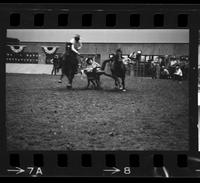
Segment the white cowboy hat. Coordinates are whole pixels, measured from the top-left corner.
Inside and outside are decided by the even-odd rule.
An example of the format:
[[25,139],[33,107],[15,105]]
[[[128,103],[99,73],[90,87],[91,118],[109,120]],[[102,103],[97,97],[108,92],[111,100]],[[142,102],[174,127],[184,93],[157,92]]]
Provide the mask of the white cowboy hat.
[[79,34],[75,34],[74,38],[75,37],[76,38],[80,38],[80,35]]

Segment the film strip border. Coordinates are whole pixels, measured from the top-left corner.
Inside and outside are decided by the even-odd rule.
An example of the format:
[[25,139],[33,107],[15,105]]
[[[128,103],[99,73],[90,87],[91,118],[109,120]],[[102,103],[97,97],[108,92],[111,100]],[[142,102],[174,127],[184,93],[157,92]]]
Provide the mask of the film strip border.
[[165,6],[153,5],[120,5],[116,6],[112,5],[83,5],[79,6],[67,5],[50,5],[46,5],[40,6],[34,5],[30,6],[21,4],[21,5],[16,4],[16,8],[8,5],[1,8],[4,16],[5,24],[10,28],[22,28],[26,27],[33,28],[97,28],[163,28],[186,28],[191,26],[195,21],[198,25],[197,17],[199,14],[198,9],[198,5],[189,7],[189,5],[175,5],[177,6],[169,5]]
[[171,28],[169,27],[178,28],[185,28],[189,27],[194,19],[189,15],[194,14],[194,10],[182,9],[181,6],[174,7],[174,6],[163,7],[155,6],[148,6],[142,5],[134,6],[118,6],[119,10],[115,10],[115,7],[109,6],[101,6],[96,5],[95,7],[91,6],[84,5],[79,9],[74,8],[70,9],[71,6],[64,6],[58,10],[57,8],[52,8],[52,6],[43,8],[22,8],[14,9],[10,8],[6,18],[8,24],[9,22],[9,26],[14,27],[23,28],[27,26],[37,28],[71,28],[69,27],[78,28],[142,28]]
[[[82,28],[80,29],[89,28],[93,29],[97,28],[106,29],[104,28],[114,29],[168,29],[190,29],[190,57],[193,61],[197,60],[198,50],[198,36],[199,22],[198,20],[200,7],[198,5],[192,6],[186,5],[166,6],[154,5],[150,7],[146,5],[120,5],[116,6],[110,5],[84,5],[80,6],[72,5],[36,5],[29,6],[27,5],[6,5],[1,7],[0,11],[2,12],[1,20],[2,24],[1,28],[1,38],[4,39],[6,30],[8,28],[20,29],[25,28],[43,29],[44,28],[52,29]],[[1,158],[2,166],[0,168],[2,176],[59,176],[139,176],[176,177],[192,176],[199,177],[200,162],[197,156],[197,133],[190,133],[190,150],[193,153],[187,152],[138,152],[134,153],[126,152],[39,152],[6,152],[5,149],[1,149],[2,154]],[[192,108],[190,112],[190,132],[197,131],[195,127],[197,119],[197,108]],[[190,75],[190,81],[196,81],[190,84],[190,93],[197,90],[197,72]],[[197,68],[197,62],[192,62],[191,67],[194,72]],[[197,106],[197,98],[191,98],[191,103]],[[1,147],[5,147],[5,132],[2,140]]]
[[199,159],[182,153],[173,153],[171,152],[162,154],[158,153],[153,154],[151,153],[133,153],[111,152],[98,152],[94,153],[84,152],[86,153],[78,152],[72,152],[66,153],[62,152],[58,153],[54,152],[42,153],[43,152],[31,153],[24,152],[20,154],[16,153],[11,153],[3,160],[7,161],[8,167],[4,171],[2,175],[17,176],[37,177],[42,176],[73,176],[80,177],[89,176],[93,177],[104,176],[120,176],[143,177],[200,177]]
[[98,11],[94,13],[88,12],[82,12],[72,11],[68,12],[67,10],[59,13],[53,11],[51,12],[39,11],[31,12],[25,12],[21,13],[15,10],[7,17],[9,24],[9,28],[23,28],[27,26],[31,28],[33,27],[36,28],[71,28],[69,27],[78,28],[122,28],[172,28],[170,27],[177,28],[188,28],[191,22],[190,17],[190,13],[180,12],[177,15],[177,11],[172,10],[165,13],[161,11],[153,12],[147,12],[145,16],[138,11],[134,12],[121,12],[120,14],[113,11],[105,12]]

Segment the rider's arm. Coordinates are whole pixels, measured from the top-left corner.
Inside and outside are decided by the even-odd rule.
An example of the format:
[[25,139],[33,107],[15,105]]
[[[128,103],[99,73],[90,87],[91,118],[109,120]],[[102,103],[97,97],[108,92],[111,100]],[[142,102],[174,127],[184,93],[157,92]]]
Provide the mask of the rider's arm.
[[183,74],[181,69],[179,69],[179,75],[182,76]]
[[100,64],[94,61],[95,67],[101,67]]
[[73,51],[79,55],[81,54],[75,49],[74,45],[73,43],[71,49],[72,47],[72,51]]
[[79,42],[80,45],[79,45],[78,49],[81,49],[82,48],[82,44],[83,43]]
[[71,49],[73,49],[71,50],[78,54],[81,54],[75,49],[74,45],[75,41],[73,38],[70,40],[70,43],[72,43]]

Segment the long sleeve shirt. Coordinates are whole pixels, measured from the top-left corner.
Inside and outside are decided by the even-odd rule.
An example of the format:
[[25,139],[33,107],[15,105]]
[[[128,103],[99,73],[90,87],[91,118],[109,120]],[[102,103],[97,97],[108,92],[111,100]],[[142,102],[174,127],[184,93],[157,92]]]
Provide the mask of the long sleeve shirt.
[[74,40],[76,39],[72,38],[70,41],[71,44],[72,42],[72,48],[71,46],[72,50],[73,51],[78,54],[80,54],[79,51],[80,48],[81,50],[82,44],[79,40],[78,42]]
[[92,64],[87,66],[86,70],[89,72],[93,70],[94,68],[101,67],[100,64],[96,63],[98,62],[93,61]]
[[180,68],[176,70],[174,74],[176,75],[183,76],[182,70]]

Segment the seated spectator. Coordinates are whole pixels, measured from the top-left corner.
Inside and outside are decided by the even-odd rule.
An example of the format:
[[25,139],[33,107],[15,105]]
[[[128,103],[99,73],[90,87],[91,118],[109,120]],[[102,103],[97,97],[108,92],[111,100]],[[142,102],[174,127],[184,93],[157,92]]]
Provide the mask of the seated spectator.
[[156,66],[156,78],[159,79],[160,77],[160,65],[157,61]]
[[151,62],[151,68],[150,66],[151,70],[151,73],[152,79],[156,79],[156,63],[155,62]]
[[165,79],[169,79],[170,78],[170,74],[168,70],[165,66],[162,66],[161,73],[161,78]]
[[179,65],[177,65],[174,73],[174,80],[178,80],[180,83],[182,80],[183,74],[181,69]]

